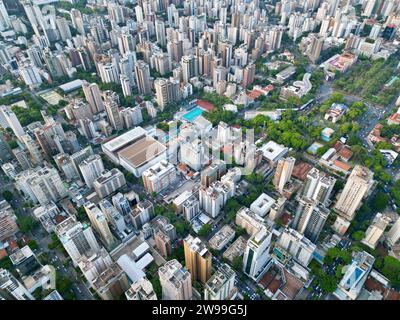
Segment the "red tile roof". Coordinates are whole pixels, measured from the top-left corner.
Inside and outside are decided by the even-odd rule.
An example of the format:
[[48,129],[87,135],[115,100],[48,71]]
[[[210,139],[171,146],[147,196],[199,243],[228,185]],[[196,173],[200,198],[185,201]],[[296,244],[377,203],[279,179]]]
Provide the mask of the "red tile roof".
[[352,151],[345,147],[343,148],[339,151],[340,158],[341,157],[345,160],[347,161],[352,157],[353,153]]
[[333,148],[337,151],[338,151],[343,147],[343,143],[341,141],[337,141],[334,145]]
[[294,167],[292,172],[292,176],[302,181],[304,181],[306,178],[308,173],[312,168],[313,167],[309,164],[304,162],[298,162]]
[[335,160],[333,163],[333,165],[339,168],[340,168],[345,171],[349,171],[351,167],[351,166],[345,163],[338,160]]
[[200,99],[199,98],[196,102],[197,105],[203,109],[210,112],[214,109],[214,105],[211,103]]
[[0,249],[0,260],[7,256],[8,255],[6,250],[4,249]]
[[254,100],[258,98],[258,97],[262,95],[262,92],[256,89],[253,89],[253,90],[247,93],[247,95],[250,99]]

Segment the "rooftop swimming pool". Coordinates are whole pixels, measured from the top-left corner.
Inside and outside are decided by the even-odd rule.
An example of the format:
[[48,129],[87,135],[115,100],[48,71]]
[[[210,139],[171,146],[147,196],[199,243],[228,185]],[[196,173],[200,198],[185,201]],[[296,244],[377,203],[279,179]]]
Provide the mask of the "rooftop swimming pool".
[[194,108],[190,110],[190,111],[185,114],[184,114],[182,118],[187,121],[191,122],[192,121],[199,116],[204,112],[204,110],[198,107],[194,107]]

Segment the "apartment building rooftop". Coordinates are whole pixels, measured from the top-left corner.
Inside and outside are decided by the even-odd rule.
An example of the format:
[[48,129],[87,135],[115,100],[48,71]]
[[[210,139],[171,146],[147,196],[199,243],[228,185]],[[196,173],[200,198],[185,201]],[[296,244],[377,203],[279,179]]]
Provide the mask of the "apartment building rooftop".
[[223,258],[224,258],[232,262],[233,262],[234,258],[243,255],[247,245],[247,241],[246,240],[243,236],[239,236],[227,249],[223,254]]
[[228,225],[224,225],[209,241],[209,244],[212,249],[219,250],[226,246],[227,243],[233,239],[235,235],[235,231],[233,228]]
[[200,238],[196,237],[196,238],[191,235],[190,235],[183,240],[188,244],[188,245],[191,251],[197,252],[199,255],[204,257],[209,255],[211,254],[208,250],[207,246],[202,242]]
[[235,274],[234,270],[228,265],[229,264],[223,263],[206,283],[206,287],[207,289],[215,294],[220,290],[231,277],[235,275]]

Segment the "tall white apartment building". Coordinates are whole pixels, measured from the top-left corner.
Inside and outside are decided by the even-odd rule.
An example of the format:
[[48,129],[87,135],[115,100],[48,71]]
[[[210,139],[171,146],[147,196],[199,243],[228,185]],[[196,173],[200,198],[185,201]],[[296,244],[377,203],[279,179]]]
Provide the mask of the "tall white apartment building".
[[326,221],[330,211],[322,205],[318,205],[316,201],[308,198],[301,198],[299,201],[298,206],[295,217],[292,224],[294,228],[313,242],[316,242],[321,231]]
[[132,284],[131,286],[125,293],[127,300],[157,300],[157,297],[155,292],[154,291],[152,283],[147,279],[146,278],[142,278]]
[[4,299],[11,300],[15,299],[18,300],[36,300],[32,295],[9,271],[5,269],[0,269],[0,292],[5,295]]
[[129,129],[143,122],[143,118],[141,110],[139,107],[129,107],[131,108],[126,108],[122,110],[121,110],[120,114],[121,118],[124,128]]
[[271,242],[272,234],[266,227],[262,227],[259,231],[250,238],[247,244],[243,259],[243,272],[253,279],[257,279],[266,266],[270,259],[269,251]]
[[162,78],[157,78],[154,82],[155,91],[156,95],[156,101],[162,111],[166,105],[180,100],[180,92],[179,81],[172,78],[168,79]]
[[279,246],[292,255],[292,257],[302,264],[306,268],[313,258],[313,254],[317,246],[304,236],[295,230],[290,228],[286,228],[281,234],[277,243]]
[[295,162],[295,158],[291,157],[287,157],[289,158],[280,159],[278,162],[275,175],[273,181],[273,183],[276,189],[280,192],[282,192],[286,184],[290,179],[294,166]]
[[355,300],[360,293],[372,269],[375,259],[372,255],[371,255],[365,251],[354,253],[353,259],[351,264],[347,266],[347,269],[336,290],[333,294],[340,300]]
[[42,82],[39,72],[37,68],[34,64],[30,64],[26,63],[24,65],[19,68],[21,76],[26,85],[32,88],[39,86]]
[[21,191],[35,203],[39,203],[44,205],[51,201],[56,202],[58,201],[67,195],[67,191],[59,174],[55,168],[43,167],[37,167],[37,168],[24,171],[20,173],[16,177],[16,188]]
[[182,209],[183,213],[184,216],[187,221],[190,221],[199,213],[200,209],[200,203],[198,199],[194,196],[192,196],[186,200],[182,205]]
[[336,182],[336,179],[332,177],[327,175],[321,171],[313,167],[307,175],[307,176],[303,191],[303,196],[315,200],[320,203],[327,205],[331,194],[333,189]]
[[217,139],[220,144],[225,144],[229,142],[232,138],[232,131],[230,126],[224,122],[221,121],[218,125],[217,132]]
[[18,119],[14,112],[8,107],[6,106],[0,106],[0,122],[2,126],[6,125],[5,129],[6,128],[8,127],[12,129],[16,137],[22,142],[22,137],[25,133],[25,132]]
[[118,68],[115,63],[108,63],[104,64],[102,63],[98,63],[98,67],[100,75],[101,81],[104,83],[114,83],[119,84],[119,73]]
[[96,206],[92,203],[88,203],[84,205],[85,209],[86,212],[90,220],[92,225],[107,246],[111,246],[114,242],[114,238],[108,225],[107,218],[106,220],[106,215]]
[[31,162],[35,165],[40,165],[43,161],[43,156],[38,143],[28,134],[23,134],[25,135],[21,136],[22,141],[26,147],[27,150],[29,154]]
[[373,172],[367,168],[359,165],[356,165],[350,175],[343,190],[342,191],[338,200],[334,208],[338,213],[349,221],[353,220],[356,211],[359,207],[363,198],[367,195],[370,189],[374,182],[373,177]]
[[71,258],[75,266],[77,266],[80,259],[83,255],[89,257],[96,253],[101,249],[95,237],[91,227],[87,224],[78,222],[72,217],[71,216],[56,226],[56,233],[60,241],[67,252]]
[[117,168],[114,168],[109,171],[106,171],[99,177],[93,182],[93,186],[97,194],[101,199],[111,194],[120,188],[127,184],[123,173]]
[[155,22],[155,28],[157,43],[163,47],[167,46],[166,45],[166,41],[165,26],[164,21],[157,19]]
[[122,233],[126,228],[126,226],[124,218],[122,214],[113,206],[109,200],[105,199],[103,199],[103,200],[99,202],[99,206],[103,213],[104,213],[109,224],[113,226],[115,230],[116,230]]
[[104,110],[104,104],[102,99],[100,90],[97,84],[93,83],[89,84],[86,80],[82,82],[82,87],[85,97],[86,100],[89,104],[93,114],[96,114]]
[[70,156],[71,160],[76,171],[76,172],[80,173],[79,166],[80,163],[89,157],[89,156],[94,154],[93,149],[90,147],[92,146],[89,146],[85,148],[77,152],[76,152]]
[[79,164],[79,168],[85,183],[90,188],[94,187],[93,186],[94,181],[105,171],[104,165],[100,155],[96,154],[90,156],[84,160]]
[[149,192],[159,192],[166,188],[171,184],[177,179],[175,166],[165,160],[161,160],[161,161],[143,172],[142,176],[143,182],[145,189]]
[[162,289],[162,300],[191,300],[192,296],[192,289],[191,276],[189,272],[175,259],[166,262],[163,266],[160,267],[158,272],[161,285]]
[[247,233],[251,236],[255,235],[260,230],[265,226],[264,223],[264,219],[261,217],[257,215],[251,210],[249,208],[243,207],[241,208],[240,208],[236,215],[235,221],[236,225],[237,225],[245,229]]
[[398,242],[400,238],[400,218],[398,218],[396,222],[394,224],[389,231],[386,236],[387,242],[392,246]]
[[213,218],[217,217],[228,200],[231,196],[230,188],[225,184],[219,181],[214,181],[208,188],[204,187],[201,187],[199,192],[200,204],[201,208]]
[[205,149],[200,139],[196,139],[191,142],[182,143],[180,151],[180,156],[181,162],[185,163],[186,164],[191,168],[196,171],[199,171],[202,167],[204,163],[205,155]]
[[102,274],[109,267],[113,264],[113,260],[107,251],[103,246],[98,252],[94,253],[90,256],[83,255],[80,259],[78,265],[84,276],[90,285],[100,274]]

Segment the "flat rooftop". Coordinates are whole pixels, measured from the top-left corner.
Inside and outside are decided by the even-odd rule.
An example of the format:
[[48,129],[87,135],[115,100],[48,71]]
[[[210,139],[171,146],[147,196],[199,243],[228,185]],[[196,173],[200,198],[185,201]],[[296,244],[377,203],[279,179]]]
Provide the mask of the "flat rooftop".
[[120,150],[120,149],[128,144],[138,138],[146,135],[146,131],[141,127],[135,127],[135,128],[119,136],[104,144],[103,143],[103,148],[110,152],[114,153]]
[[139,167],[166,150],[166,147],[151,137],[144,137],[117,153],[122,158],[123,158],[133,166],[135,167]]

